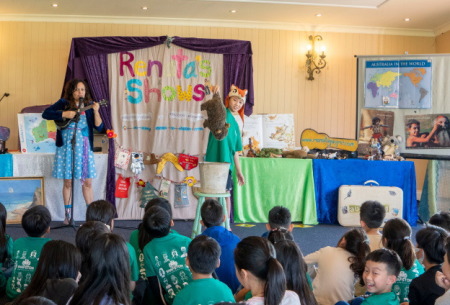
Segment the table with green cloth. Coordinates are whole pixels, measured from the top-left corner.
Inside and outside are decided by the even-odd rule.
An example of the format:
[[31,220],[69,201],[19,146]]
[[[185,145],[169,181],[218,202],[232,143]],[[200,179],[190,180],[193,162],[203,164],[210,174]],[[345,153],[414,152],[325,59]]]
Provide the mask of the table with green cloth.
[[241,169],[246,181],[245,186],[239,186],[236,177],[234,177],[234,189],[233,193],[234,201],[234,221],[238,223],[247,222],[261,223],[266,222],[269,210],[275,206],[284,206],[290,210],[293,222],[301,222],[304,224],[317,224],[316,204],[313,171],[313,164],[311,159],[264,158],[245,158],[241,157],[240,160]]

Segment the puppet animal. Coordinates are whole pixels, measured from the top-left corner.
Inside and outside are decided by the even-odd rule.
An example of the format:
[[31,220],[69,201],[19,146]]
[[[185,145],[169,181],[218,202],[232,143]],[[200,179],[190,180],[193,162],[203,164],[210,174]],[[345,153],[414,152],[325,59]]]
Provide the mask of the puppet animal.
[[206,110],[207,114],[207,118],[202,125],[206,128],[209,128],[214,137],[219,141],[224,139],[227,135],[230,124],[226,123],[226,109],[218,93],[215,93],[211,99],[201,104],[201,111]]

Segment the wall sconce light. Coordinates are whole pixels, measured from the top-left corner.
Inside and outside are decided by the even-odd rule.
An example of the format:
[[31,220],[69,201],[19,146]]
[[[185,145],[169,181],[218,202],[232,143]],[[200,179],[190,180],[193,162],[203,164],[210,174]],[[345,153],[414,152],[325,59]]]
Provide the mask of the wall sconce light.
[[317,35],[314,36],[310,34],[309,39],[312,45],[308,46],[308,51],[306,55],[307,59],[306,61],[306,65],[308,76],[307,80],[314,80],[313,73],[319,74],[324,67],[325,67],[327,63],[325,59],[326,56],[324,52],[325,48],[320,49],[322,50],[321,54],[318,54],[316,50],[315,49],[315,42],[317,41],[321,41],[323,36]]

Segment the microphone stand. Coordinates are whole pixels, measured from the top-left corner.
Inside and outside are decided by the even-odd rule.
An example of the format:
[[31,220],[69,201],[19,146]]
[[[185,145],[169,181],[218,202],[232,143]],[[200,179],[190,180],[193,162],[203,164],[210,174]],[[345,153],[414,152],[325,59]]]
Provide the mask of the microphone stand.
[[[79,98],[79,100],[77,112],[78,117],[73,121],[75,122],[74,131],[72,135],[71,143],[72,151],[72,157],[71,164],[72,168],[71,189],[71,194],[69,202],[70,204],[70,217],[69,222],[70,223],[59,226],[52,228],[52,230],[57,229],[68,227],[72,227],[76,231],[76,227],[74,219],[74,197],[75,181],[75,177],[74,173],[75,169],[75,148],[76,144],[77,134],[78,123],[80,119],[80,111],[84,98]],[[64,213],[66,212],[64,209]]]

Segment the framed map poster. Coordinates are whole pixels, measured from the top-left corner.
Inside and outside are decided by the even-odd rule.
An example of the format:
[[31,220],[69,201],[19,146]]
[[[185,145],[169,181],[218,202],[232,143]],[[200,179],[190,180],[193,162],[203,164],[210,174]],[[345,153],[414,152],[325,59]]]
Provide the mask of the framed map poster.
[[56,125],[52,120],[44,120],[41,113],[22,113],[18,115],[19,134],[21,151],[23,153],[56,153],[56,134],[57,130]]
[[[366,127],[374,124],[368,120],[378,116],[383,131],[394,136],[403,138],[398,147],[401,156],[405,158],[443,160],[450,160],[450,131],[449,124],[450,105],[448,97],[450,96],[450,54],[419,54],[415,55],[406,54],[402,55],[356,55],[357,65],[357,84],[356,135],[358,139],[370,137],[372,129]],[[360,114],[364,112],[368,113],[367,117]],[[396,120],[389,121],[390,116]]]
[[384,60],[366,61],[365,66],[365,108],[398,108],[421,109],[427,109],[431,108],[432,76],[432,61],[425,59],[412,59],[408,60]]

